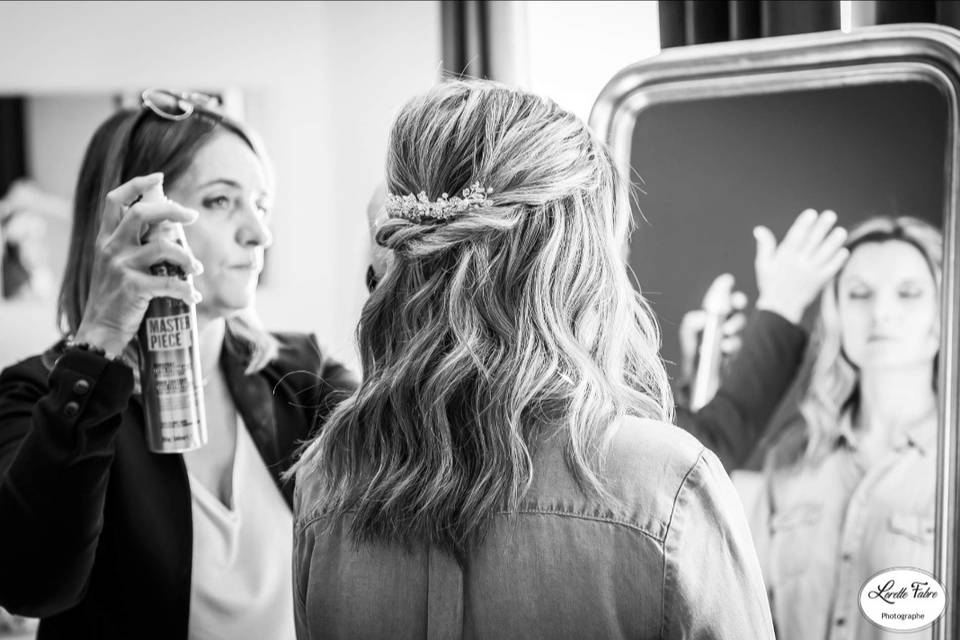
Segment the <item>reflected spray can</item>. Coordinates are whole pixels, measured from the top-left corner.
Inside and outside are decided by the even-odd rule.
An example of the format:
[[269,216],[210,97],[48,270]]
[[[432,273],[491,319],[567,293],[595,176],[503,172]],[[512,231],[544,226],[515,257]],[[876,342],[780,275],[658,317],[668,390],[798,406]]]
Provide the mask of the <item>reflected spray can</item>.
[[706,320],[702,334],[698,352],[698,362],[691,390],[690,409],[697,412],[714,397],[719,387],[722,355],[723,324],[733,310],[731,294],[729,288],[711,286],[704,299],[702,307],[706,314]]
[[[175,298],[159,297],[151,300],[138,333],[140,349],[140,381],[144,408],[147,443],[151,450],[158,453],[180,453],[199,448],[207,442],[202,376],[199,349],[196,306]],[[165,222],[150,226],[141,240],[144,243],[163,238],[182,245],[186,244],[183,229],[179,223]],[[153,275],[173,275],[185,280],[192,279],[179,266],[164,262],[152,266],[150,270]],[[142,202],[156,202],[165,200],[161,184],[142,195]]]
[[722,314],[708,310],[704,327],[698,351],[698,361],[691,390],[690,407],[691,411],[698,411],[714,397],[719,387],[720,371],[722,356],[721,346],[722,334],[722,327],[726,317]]

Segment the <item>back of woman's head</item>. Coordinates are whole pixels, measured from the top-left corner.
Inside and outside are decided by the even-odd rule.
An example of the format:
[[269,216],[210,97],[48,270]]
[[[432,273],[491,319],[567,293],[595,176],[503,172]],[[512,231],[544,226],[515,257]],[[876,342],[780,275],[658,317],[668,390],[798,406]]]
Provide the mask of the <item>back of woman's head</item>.
[[[843,273],[842,269],[825,288],[821,296],[819,311],[802,368],[804,391],[800,406],[806,437],[795,441],[803,450],[794,449],[793,453],[783,452],[777,456],[781,464],[794,462],[801,458],[812,463],[819,459],[832,447],[840,433],[840,426],[845,415],[856,408],[859,397],[859,370],[844,352],[842,334],[838,284]],[[862,222],[849,232],[845,245],[851,253],[866,244],[899,241],[914,247],[924,258],[938,291],[942,278],[943,237],[939,229],[920,219],[906,216],[895,217],[877,216]],[[931,372],[931,384],[936,384],[936,370]]]
[[594,138],[583,123],[548,100],[490,82],[448,82],[407,103],[393,125],[387,160],[387,190],[394,196],[424,194],[431,201],[481,185],[487,201],[444,220],[391,215],[378,230],[377,241],[394,253],[393,261],[363,310],[358,333],[364,379],[359,391],[337,410],[300,465],[321,477],[319,508],[338,516],[353,510],[352,534],[357,538],[430,541],[457,551],[480,539],[494,514],[517,507],[532,478],[531,450],[541,436],[560,431],[569,465],[585,490],[604,494],[600,470],[612,424],[622,415],[667,419],[672,408],[666,376],[658,356],[659,336],[652,316],[631,284],[623,255],[631,218],[624,185],[606,148]]

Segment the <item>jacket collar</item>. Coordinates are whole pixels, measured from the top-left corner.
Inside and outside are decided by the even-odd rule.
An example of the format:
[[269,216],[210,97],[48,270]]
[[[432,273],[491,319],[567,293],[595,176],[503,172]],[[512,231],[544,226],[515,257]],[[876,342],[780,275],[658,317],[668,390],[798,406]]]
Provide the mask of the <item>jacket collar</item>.
[[273,408],[273,392],[270,382],[263,372],[247,374],[245,370],[250,359],[251,346],[233,334],[228,327],[225,334],[220,363],[229,391],[250,435],[268,466],[279,461],[280,455],[278,450],[276,417]]

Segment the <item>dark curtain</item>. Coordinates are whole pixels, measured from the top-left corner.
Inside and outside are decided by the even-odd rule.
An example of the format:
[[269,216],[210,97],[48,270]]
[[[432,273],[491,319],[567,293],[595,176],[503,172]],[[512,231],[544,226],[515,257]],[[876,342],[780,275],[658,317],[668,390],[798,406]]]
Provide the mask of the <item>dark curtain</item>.
[[443,70],[447,76],[462,77],[489,78],[491,73],[490,30],[490,3],[483,0],[441,0]]
[[840,6],[837,0],[683,0],[658,2],[661,48],[755,38],[787,35],[840,29]]
[[24,126],[24,98],[12,97],[0,97],[0,199],[4,196],[12,183],[19,178],[25,177],[27,173]]
[[875,24],[885,24],[915,22],[935,23],[960,29],[960,3],[955,1],[931,0],[909,0],[905,1],[891,0],[879,0],[875,2]]
[[[24,99],[15,97],[0,97],[0,199],[4,198],[14,181],[27,175],[26,149],[24,127]],[[17,246],[9,245],[4,241],[0,246],[0,296],[7,297],[17,290],[26,280],[27,275],[20,263]],[[8,221],[0,210],[0,230]],[[0,239],[6,234],[0,233]]]

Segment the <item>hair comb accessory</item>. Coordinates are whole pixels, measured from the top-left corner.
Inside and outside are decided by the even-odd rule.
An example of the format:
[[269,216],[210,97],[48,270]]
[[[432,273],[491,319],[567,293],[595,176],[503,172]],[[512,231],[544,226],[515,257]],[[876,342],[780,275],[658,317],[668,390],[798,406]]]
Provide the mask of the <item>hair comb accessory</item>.
[[493,189],[482,187],[479,182],[475,182],[471,187],[462,191],[462,197],[458,196],[451,198],[445,192],[435,201],[431,201],[423,190],[416,196],[410,194],[401,196],[387,193],[385,206],[388,217],[409,219],[416,222],[426,220],[444,221],[458,216],[469,210],[492,206],[492,201],[487,197]]

